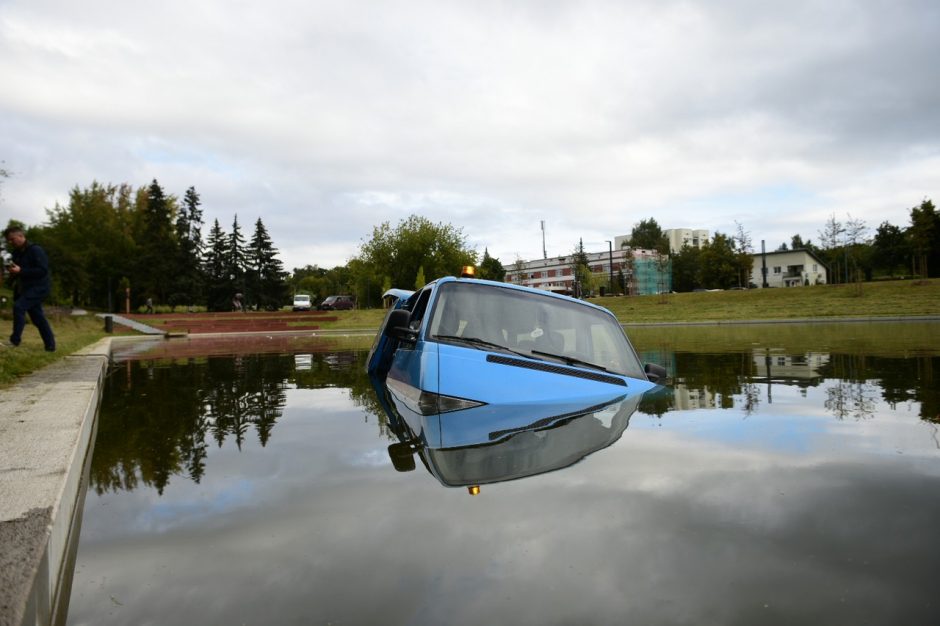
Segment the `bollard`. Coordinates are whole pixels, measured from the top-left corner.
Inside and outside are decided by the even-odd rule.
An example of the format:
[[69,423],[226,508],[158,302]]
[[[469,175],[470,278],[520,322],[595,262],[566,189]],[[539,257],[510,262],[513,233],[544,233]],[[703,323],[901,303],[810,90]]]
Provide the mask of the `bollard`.
[[104,328],[105,332],[109,333],[113,333],[113,316],[107,314],[104,318],[105,323]]

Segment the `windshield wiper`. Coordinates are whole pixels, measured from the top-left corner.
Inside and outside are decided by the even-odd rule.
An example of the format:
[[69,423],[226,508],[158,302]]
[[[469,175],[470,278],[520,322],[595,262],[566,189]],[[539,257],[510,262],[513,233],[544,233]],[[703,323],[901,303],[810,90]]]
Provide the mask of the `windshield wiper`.
[[433,339],[440,339],[449,340],[466,343],[481,348],[491,348],[499,351],[512,353],[521,356],[529,356],[528,354],[517,351],[500,344],[475,337],[463,337],[452,335],[434,335]]
[[578,365],[607,372],[608,369],[600,365],[569,356],[536,350],[531,350],[531,353],[543,356],[559,359],[570,365]]

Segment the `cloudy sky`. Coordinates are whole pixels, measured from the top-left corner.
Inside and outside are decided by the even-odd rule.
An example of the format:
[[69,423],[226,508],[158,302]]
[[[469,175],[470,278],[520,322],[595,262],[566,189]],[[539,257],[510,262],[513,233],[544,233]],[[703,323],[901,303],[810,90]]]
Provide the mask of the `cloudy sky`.
[[883,221],[906,226],[910,208],[926,197],[940,201],[940,4],[934,0],[841,2],[665,1],[458,1],[166,0],[156,3],[110,0],[0,0],[0,162],[13,176],[3,182],[0,218],[41,224],[47,208],[66,203],[69,189],[98,182],[144,186],[156,178],[168,193],[180,196],[192,185],[201,195],[206,218],[229,228],[235,214],[247,230],[261,216],[288,268],[311,264],[329,267],[347,262],[376,225],[416,214],[461,228],[471,245],[508,263],[542,256],[541,220],[545,220],[548,255],[568,254],[582,237],[588,250],[607,250],[606,240],[628,233],[639,220],[654,217],[663,228],[698,228],[731,233],[740,222],[758,248],[762,239],[773,249],[796,232],[815,241],[828,217],[863,219],[872,231]]

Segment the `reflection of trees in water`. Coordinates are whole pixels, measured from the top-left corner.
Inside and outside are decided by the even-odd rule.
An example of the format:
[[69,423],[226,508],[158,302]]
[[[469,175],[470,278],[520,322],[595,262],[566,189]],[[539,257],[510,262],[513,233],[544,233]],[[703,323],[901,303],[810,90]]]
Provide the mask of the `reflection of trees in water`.
[[862,382],[855,382],[837,381],[832,385],[826,388],[827,398],[824,404],[825,408],[840,420],[847,418],[864,419],[872,417],[876,406],[878,391],[876,386]]
[[751,382],[747,382],[742,385],[742,405],[741,407],[746,416],[752,415],[757,409],[760,403],[760,393],[758,385]]
[[119,489],[132,490],[140,483],[156,488],[161,494],[173,474],[184,474],[198,483],[204,474],[207,451],[206,437],[210,434],[219,446],[231,435],[240,449],[248,430],[254,429],[261,444],[265,445],[286,401],[286,383],[294,364],[289,357],[242,356],[235,358],[215,358],[182,363],[130,362],[119,365],[109,375],[101,409],[91,471],[91,483],[98,493]]
[[[644,361],[674,363],[670,369],[675,393],[655,395],[644,399],[639,408],[642,413],[659,416],[671,410],[692,408],[683,404],[683,399],[691,395],[710,399],[709,407],[731,408],[736,405],[748,415],[758,410],[763,391],[772,403],[772,388],[776,386],[795,386],[803,389],[827,384],[825,408],[841,420],[847,417],[863,418],[872,416],[879,396],[893,408],[899,404],[913,402],[920,404],[920,418],[940,424],[940,390],[934,375],[940,356],[884,357],[849,354],[828,354],[825,359],[809,359],[810,355],[789,355],[782,352],[767,351],[764,355],[752,352],[710,353],[641,353]],[[803,368],[805,373],[794,371]]]
[[275,425],[283,413],[288,388],[314,389],[332,387],[348,388],[353,401],[378,417],[380,434],[391,437],[384,413],[379,406],[364,370],[366,352],[313,353],[303,369],[296,368],[294,355],[254,355],[190,360],[185,362],[125,362],[110,371],[99,416],[98,432],[92,461],[91,484],[98,493],[119,489],[132,490],[142,483],[162,493],[172,475],[184,475],[198,483],[204,474],[209,440],[221,447],[229,437],[240,450],[249,433],[254,432],[263,447],[270,441]]
[[874,401],[879,396],[893,408],[900,404],[915,402],[920,405],[919,416],[926,421],[940,422],[940,395],[934,372],[940,357],[932,356],[914,356],[910,358],[901,358],[840,354],[832,354],[828,364],[820,369],[821,374],[834,381],[834,386],[827,389],[827,407],[839,418],[847,416],[861,417],[871,413]]

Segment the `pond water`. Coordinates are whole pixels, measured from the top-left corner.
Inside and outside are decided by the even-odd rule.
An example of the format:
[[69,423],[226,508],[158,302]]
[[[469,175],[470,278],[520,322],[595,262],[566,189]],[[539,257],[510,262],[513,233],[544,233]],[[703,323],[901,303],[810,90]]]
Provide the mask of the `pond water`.
[[628,328],[642,358],[666,365],[672,385],[606,418],[607,440],[598,446],[570,433],[597,425],[598,415],[573,418],[562,427],[527,434],[529,446],[565,446],[570,466],[514,480],[484,484],[476,496],[465,486],[446,486],[418,458],[414,471],[397,471],[388,454],[396,433],[363,369],[367,345],[340,349],[325,343],[292,344],[286,353],[177,357],[144,353],[120,355],[110,371],[99,420],[69,608],[69,624],[795,624],[940,624],[940,537],[940,323]]

